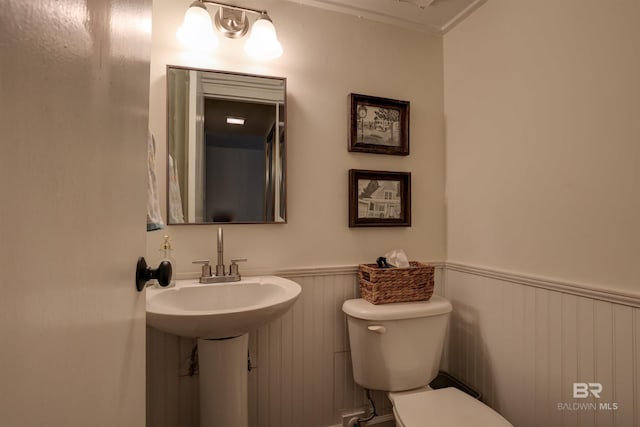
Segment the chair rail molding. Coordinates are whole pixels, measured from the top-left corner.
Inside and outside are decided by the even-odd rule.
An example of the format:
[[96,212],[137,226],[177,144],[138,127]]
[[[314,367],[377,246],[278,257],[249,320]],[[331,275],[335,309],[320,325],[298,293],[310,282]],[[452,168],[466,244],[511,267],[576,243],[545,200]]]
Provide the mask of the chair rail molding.
[[627,293],[583,283],[573,282],[520,273],[512,272],[481,266],[454,261],[448,261],[444,263],[446,270],[455,271],[499,280],[512,283],[555,291],[568,294],[634,307],[640,307],[640,293]]

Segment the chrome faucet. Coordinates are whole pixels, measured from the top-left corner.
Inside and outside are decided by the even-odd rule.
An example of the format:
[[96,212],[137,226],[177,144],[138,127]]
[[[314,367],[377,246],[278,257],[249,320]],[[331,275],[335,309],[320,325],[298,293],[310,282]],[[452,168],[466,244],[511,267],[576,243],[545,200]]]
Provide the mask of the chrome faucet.
[[217,260],[216,271],[215,276],[225,276],[225,269],[223,251],[224,251],[223,246],[223,229],[219,226],[217,233]]
[[215,275],[212,274],[212,269],[209,263],[209,260],[201,260],[193,261],[194,264],[202,264],[202,270],[200,279],[200,283],[210,283],[231,282],[240,281],[241,277],[237,263],[240,262],[247,261],[247,258],[237,258],[231,259],[231,263],[229,269],[229,273],[226,274],[224,262],[223,237],[223,232],[222,228],[218,228],[217,237],[217,262],[215,270]]

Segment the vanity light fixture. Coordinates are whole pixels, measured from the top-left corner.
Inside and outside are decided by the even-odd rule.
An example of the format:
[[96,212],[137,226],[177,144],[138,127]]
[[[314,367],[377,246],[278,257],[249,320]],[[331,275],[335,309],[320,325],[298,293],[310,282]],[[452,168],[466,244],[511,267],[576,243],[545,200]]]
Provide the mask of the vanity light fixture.
[[245,52],[251,57],[258,59],[267,60],[274,59],[282,55],[283,51],[282,47],[277,38],[275,27],[266,12],[262,12],[261,16],[255,21],[249,38],[245,45]]
[[177,39],[184,45],[196,50],[213,50],[218,44],[218,40],[213,30],[210,16],[205,6],[201,1],[197,0],[192,3],[186,12],[183,23],[178,29],[176,33]]
[[[202,50],[212,50],[217,44],[217,38],[213,29],[211,18],[205,4],[212,4],[218,6],[214,19],[215,27],[225,37],[235,39],[243,37],[251,29],[251,33],[245,45],[245,52],[254,59],[267,60],[274,59],[282,55],[283,49],[277,37],[275,28],[266,11],[241,7],[210,0],[195,0],[186,11],[183,23],[176,33],[177,38],[187,47]],[[249,23],[248,13],[259,15],[252,27]]]

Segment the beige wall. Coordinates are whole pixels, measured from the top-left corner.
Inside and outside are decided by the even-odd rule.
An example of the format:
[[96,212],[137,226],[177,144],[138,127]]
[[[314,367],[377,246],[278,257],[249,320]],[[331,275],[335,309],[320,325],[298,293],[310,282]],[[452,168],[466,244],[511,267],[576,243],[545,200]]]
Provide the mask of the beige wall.
[[[288,94],[288,223],[284,225],[225,225],[225,252],[227,259],[231,256],[247,256],[250,262],[244,267],[245,272],[307,266],[348,265],[373,261],[376,257],[393,248],[404,248],[413,260],[441,260],[444,256],[444,164],[442,42],[439,38],[365,20],[282,1],[242,4],[267,9],[276,26],[285,54],[275,61],[259,64],[246,59],[242,47],[244,41],[222,40],[217,54],[206,57],[189,54],[175,41],[175,32],[190,1],[155,0],[154,4],[150,107],[150,125],[158,144],[158,171],[164,212],[165,196],[166,127],[165,68],[167,64],[190,66],[287,77]],[[413,224],[412,228],[388,228],[348,229],[347,171],[351,168],[412,172]],[[348,115],[347,95],[351,92],[411,101],[411,155],[407,157],[349,153],[347,149]],[[178,272],[196,272],[198,268],[189,264],[193,259],[215,258],[215,226],[170,226],[166,230],[148,233],[148,258],[155,258],[164,233],[172,235]]]
[[540,2],[491,0],[444,38],[445,107],[447,146],[447,260],[543,276],[626,292],[638,292],[637,265],[640,253],[640,202],[638,187],[640,180],[640,82],[640,57],[638,53],[640,2],[629,0]]

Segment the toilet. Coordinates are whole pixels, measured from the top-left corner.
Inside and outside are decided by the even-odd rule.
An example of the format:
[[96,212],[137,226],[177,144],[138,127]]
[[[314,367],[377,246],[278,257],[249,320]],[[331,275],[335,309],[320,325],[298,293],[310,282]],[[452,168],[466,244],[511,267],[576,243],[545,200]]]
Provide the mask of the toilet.
[[449,301],[439,296],[434,296],[428,301],[374,305],[363,299],[354,299],[345,301],[342,308],[347,317],[354,379],[356,383],[366,389],[387,391],[398,427],[514,427],[494,410],[456,388],[432,389],[427,385],[437,376],[449,318],[452,307]]

